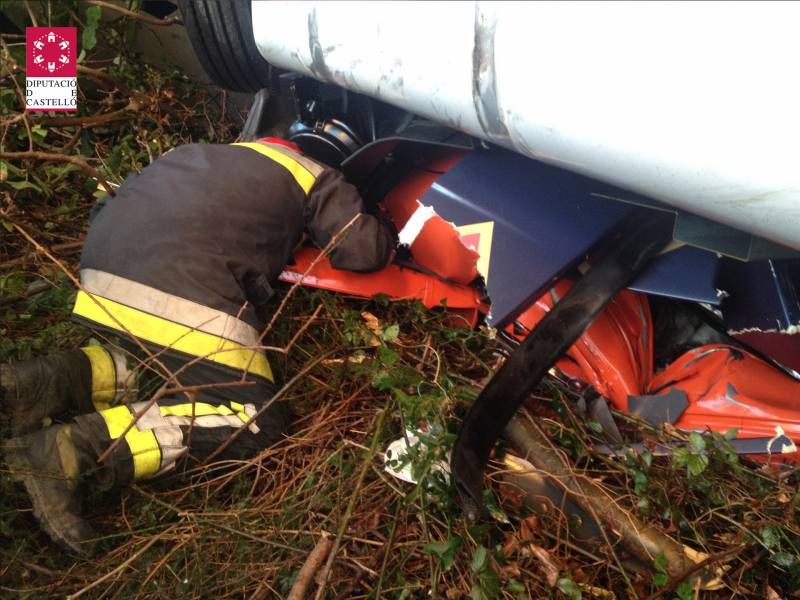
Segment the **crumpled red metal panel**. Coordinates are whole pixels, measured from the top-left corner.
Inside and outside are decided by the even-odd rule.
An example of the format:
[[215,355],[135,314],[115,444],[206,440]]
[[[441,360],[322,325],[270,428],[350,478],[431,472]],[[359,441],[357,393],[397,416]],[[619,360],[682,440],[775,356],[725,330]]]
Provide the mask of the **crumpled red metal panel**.
[[[618,409],[626,410],[628,395],[639,395],[644,393],[652,373],[653,365],[651,312],[645,295],[626,290],[619,293],[602,313],[556,365],[566,375],[592,386]],[[571,280],[560,280],[516,319],[517,324],[522,326],[524,330],[514,329],[513,324],[507,328],[507,332],[521,340],[533,329],[558,300],[564,296],[574,284]]]
[[711,430],[723,432],[736,427],[739,431],[737,438],[771,438],[778,435],[777,428],[794,440],[800,440],[800,383],[766,362],[735,346],[716,344],[698,347],[681,356],[652,380],[649,394],[664,394],[676,387],[686,393],[690,405],[674,425],[685,430]]
[[[678,429],[725,432],[736,427],[738,440],[769,440],[785,434],[790,440],[800,440],[800,383],[768,363],[736,346],[721,344],[704,345],[685,353],[656,375],[653,371],[652,319],[646,295],[623,290],[555,366],[569,377],[592,386],[618,410],[628,411],[628,396],[665,395],[676,389],[685,393],[689,405],[674,424]],[[510,326],[506,331],[521,341],[572,286],[572,282],[561,280],[517,318],[517,328]],[[796,448],[792,442],[771,456],[772,461],[800,461]]]
[[368,298],[382,293],[394,299],[417,299],[428,308],[441,307],[445,301],[447,311],[462,318],[461,324],[471,327],[476,327],[480,315],[488,313],[488,307],[477,290],[471,287],[448,283],[428,275],[393,264],[379,271],[371,273],[357,273],[333,268],[327,258],[323,257],[311,268],[312,263],[320,255],[320,249],[305,247],[294,254],[295,263],[286,267],[280,278],[284,282],[294,283],[302,278],[303,285],[332,291],[358,297]]

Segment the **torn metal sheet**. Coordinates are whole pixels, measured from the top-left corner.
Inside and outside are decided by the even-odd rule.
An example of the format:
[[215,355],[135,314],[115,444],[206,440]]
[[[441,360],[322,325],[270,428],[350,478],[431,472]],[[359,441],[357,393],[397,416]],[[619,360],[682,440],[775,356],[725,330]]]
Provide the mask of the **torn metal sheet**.
[[[564,374],[589,386],[620,410],[626,410],[628,396],[643,394],[653,371],[653,325],[646,295],[629,291],[619,292],[607,307],[558,361],[556,365]],[[513,324],[506,328],[507,333],[521,342],[567,293],[575,284],[570,280],[561,280],[555,284],[516,318]]]
[[683,415],[689,405],[686,393],[680,389],[672,388],[666,394],[654,395],[628,396],[628,413],[639,418],[655,426],[659,426],[666,423],[673,424]]

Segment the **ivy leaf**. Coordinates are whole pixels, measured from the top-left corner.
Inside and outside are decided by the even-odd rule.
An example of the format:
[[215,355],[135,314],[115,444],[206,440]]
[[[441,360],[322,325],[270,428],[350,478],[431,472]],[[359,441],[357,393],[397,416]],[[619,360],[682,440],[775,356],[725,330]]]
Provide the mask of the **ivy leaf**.
[[780,534],[777,528],[772,527],[768,527],[763,529],[761,533],[761,538],[763,543],[766,548],[770,549],[776,547],[780,542]]
[[787,552],[778,552],[771,555],[771,560],[781,567],[788,568],[797,562],[797,556]]
[[695,596],[694,587],[692,584],[687,581],[683,581],[676,587],[675,592],[677,596],[678,600],[694,600]]
[[689,455],[686,463],[689,475],[695,477],[703,473],[706,469],[709,463],[709,458],[703,454],[696,455]]
[[479,584],[473,584],[471,591],[471,600],[489,600],[489,599]]
[[603,428],[602,424],[596,421],[590,420],[587,424],[589,428],[593,431],[597,433],[601,433],[603,432]]
[[488,563],[488,554],[487,549],[483,546],[478,546],[476,550],[472,560],[471,569],[473,573],[479,573],[485,569]]
[[632,473],[633,477],[634,486],[634,490],[637,495],[641,495],[647,490],[648,484],[648,479],[646,474],[640,470],[634,469]]
[[392,324],[384,329],[381,335],[382,340],[386,342],[391,342],[397,339],[399,335],[400,329],[398,324]]
[[558,589],[571,600],[582,600],[582,593],[580,588],[570,577],[566,576],[558,579],[557,584]]
[[443,542],[437,543],[429,543],[424,547],[424,551],[437,556],[444,571],[448,571],[453,565],[456,552],[461,543],[461,537],[454,536]]
[[99,6],[90,6],[86,12],[86,24],[82,33],[82,50],[87,52],[91,50],[95,47],[97,42],[96,33],[102,11]]
[[689,434],[689,441],[693,449],[697,452],[703,452],[706,448],[706,442],[703,436],[699,433],[694,431]]
[[674,450],[672,457],[674,465],[677,467],[681,467],[686,466],[690,453],[688,449],[680,447]]
[[40,187],[28,181],[7,181],[6,183],[10,186],[16,190],[32,189],[42,194]]

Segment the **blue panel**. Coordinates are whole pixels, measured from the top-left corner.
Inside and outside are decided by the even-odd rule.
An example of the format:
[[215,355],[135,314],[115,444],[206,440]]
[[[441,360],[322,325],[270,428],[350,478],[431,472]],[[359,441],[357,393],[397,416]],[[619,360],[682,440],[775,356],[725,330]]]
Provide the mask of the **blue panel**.
[[788,260],[768,260],[745,263],[733,260],[726,261],[720,279],[721,288],[729,295],[722,304],[722,312],[725,325],[730,330],[740,331],[754,328],[763,331],[785,331],[800,324],[800,261],[793,259]]
[[716,282],[721,260],[715,253],[693,247],[682,247],[654,259],[647,269],[628,288],[633,290],[692,301],[718,305],[722,299],[718,293]]
[[[558,278],[585,258],[586,254],[627,215],[640,208],[598,196],[633,195],[602,183],[499,149],[473,152],[441,177],[421,199],[424,204],[433,205],[444,218],[460,226],[493,220],[494,226],[487,288],[492,301],[491,324],[502,327]],[[709,252],[698,261],[699,253],[675,253],[658,258],[653,274],[648,273],[637,281],[638,289],[656,293],[661,289],[668,295],[717,302],[713,285],[716,268]]]

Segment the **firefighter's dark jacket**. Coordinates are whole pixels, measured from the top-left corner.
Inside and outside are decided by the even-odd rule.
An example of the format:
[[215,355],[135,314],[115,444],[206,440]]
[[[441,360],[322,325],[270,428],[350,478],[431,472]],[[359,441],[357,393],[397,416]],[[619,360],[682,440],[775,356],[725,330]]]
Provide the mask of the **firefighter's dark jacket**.
[[[220,337],[245,346],[253,340],[253,332],[264,325],[256,309],[272,295],[271,284],[287,263],[305,228],[321,248],[364,207],[357,190],[345,181],[341,173],[321,165],[281,145],[261,143],[223,145],[195,144],[178,147],[128,179],[93,217],[81,259],[81,287],[74,313],[81,320],[149,338],[164,336],[163,329],[148,335],[149,323],[140,323],[142,313],[164,320],[165,326],[190,329],[174,343],[188,354],[199,355],[184,338],[192,337],[208,346],[210,342],[200,334]],[[376,270],[386,265],[394,242],[388,230],[374,216],[362,214],[330,256],[333,267],[358,271]],[[149,339],[165,346],[171,340]]]

